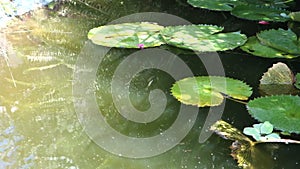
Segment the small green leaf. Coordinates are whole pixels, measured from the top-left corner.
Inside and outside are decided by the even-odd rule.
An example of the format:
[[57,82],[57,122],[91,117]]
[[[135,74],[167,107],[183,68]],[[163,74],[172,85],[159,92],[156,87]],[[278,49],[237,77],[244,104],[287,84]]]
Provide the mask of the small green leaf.
[[261,6],[253,5],[245,4],[247,5],[239,5],[232,9],[231,14],[237,17],[250,20],[261,20],[265,21],[284,22],[288,20],[289,20],[288,14],[291,12],[285,10],[272,7]]
[[262,122],[267,121],[269,121],[276,129],[289,132],[300,133],[300,97],[298,96],[280,95],[282,96],[270,96],[258,98],[252,100],[247,104],[247,108],[252,117]]
[[91,29],[88,34],[88,38],[95,44],[109,47],[130,48],[139,48],[142,44],[143,48],[159,46],[165,43],[161,38],[160,31],[165,27],[155,24],[157,23],[140,22],[142,23],[126,23],[111,25],[106,25]]
[[284,30],[280,28],[281,29],[275,30],[274,29],[263,31],[257,34],[257,37],[263,44],[271,47],[285,52],[291,54],[296,55],[300,55],[300,47],[299,43],[297,39],[297,35],[293,32],[290,30]]
[[223,28],[215,26],[207,25],[186,25],[182,26],[173,26],[167,27],[161,31],[162,36],[166,43],[180,48],[188,49],[197,51],[202,52],[206,52],[221,51],[230,50],[242,45],[246,42],[247,38],[245,35],[238,32],[222,33],[217,33],[223,30]]
[[268,134],[272,133],[273,129],[273,125],[268,121],[267,121],[263,123],[260,129],[260,133],[263,134]]
[[249,136],[251,136],[256,140],[260,140],[261,134],[260,136],[260,131],[258,129],[251,127],[246,127],[245,129],[244,127],[243,133]]
[[269,140],[276,139],[281,139],[281,137],[276,133],[272,133],[265,136],[265,138]]
[[256,37],[257,36],[251,36],[253,37],[249,37],[246,43],[242,46],[240,48],[244,51],[253,55],[266,58],[284,58],[288,59],[295,58],[299,56],[295,55],[287,54],[287,53],[262,44],[261,43]]
[[209,76],[200,76],[198,77],[192,77],[183,79],[178,81],[172,86],[171,91],[173,96],[181,102],[185,104],[191,105],[195,105],[200,107],[211,106],[216,106],[222,103],[224,98],[223,94],[227,95],[235,99],[243,100],[247,100],[250,95],[251,97],[252,91],[251,87],[239,80],[232,79],[227,77]]

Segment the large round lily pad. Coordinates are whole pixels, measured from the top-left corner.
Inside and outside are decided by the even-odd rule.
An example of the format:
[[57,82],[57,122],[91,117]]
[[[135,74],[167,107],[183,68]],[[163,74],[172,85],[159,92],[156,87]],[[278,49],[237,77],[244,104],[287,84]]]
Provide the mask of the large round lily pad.
[[274,48],[264,45],[258,40],[256,36],[251,36],[253,37],[249,37],[246,43],[242,46],[240,48],[244,51],[253,55],[262,57],[267,58],[284,58],[289,59],[299,57],[296,55],[292,55]]
[[278,29],[279,30],[272,29],[270,30],[263,31],[257,34],[257,37],[262,43],[279,50],[283,51],[287,53],[296,55],[300,55],[300,45],[296,34],[290,30]]
[[300,96],[280,95],[278,96],[270,96],[259,98],[252,100],[247,104],[247,108],[249,112],[253,117],[261,122],[268,121],[272,124],[273,124],[274,128],[284,131],[292,133],[300,133]]
[[214,106],[220,105],[223,101],[224,97],[223,95],[226,95],[235,99],[243,100],[247,100],[250,95],[251,97],[252,91],[250,86],[239,80],[233,79],[227,77],[211,76],[201,76],[197,77],[192,77],[183,79],[176,82],[173,86],[171,90],[173,96],[181,102],[185,104],[199,106],[197,107]]
[[143,48],[159,46],[165,43],[161,38],[160,31],[165,27],[155,24],[157,23],[140,22],[142,23],[126,23],[111,25],[106,25],[91,29],[88,34],[88,38],[95,44],[109,47],[134,48]]
[[261,20],[266,21],[283,22],[287,21],[291,18],[288,15],[290,12],[283,9],[280,9],[272,7],[259,6],[255,5],[251,5],[247,4],[248,5],[240,5],[235,7],[231,12],[231,14],[237,17],[250,20]]
[[206,52],[221,51],[230,50],[242,45],[246,42],[247,38],[244,34],[240,34],[239,32],[223,33],[217,33],[223,30],[223,28],[209,25],[185,25],[183,26],[175,26],[167,27],[161,31],[162,36],[167,44],[182,48],[188,49],[201,52]]

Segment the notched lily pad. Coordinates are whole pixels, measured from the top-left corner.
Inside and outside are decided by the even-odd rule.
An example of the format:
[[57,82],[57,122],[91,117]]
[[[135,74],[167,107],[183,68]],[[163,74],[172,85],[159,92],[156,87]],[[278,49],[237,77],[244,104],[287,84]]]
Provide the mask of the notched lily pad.
[[279,62],[275,64],[270,68],[269,68],[267,72],[266,71],[260,80],[260,82],[259,89],[263,95],[270,95],[289,94],[296,94],[300,92],[300,91],[295,88],[293,84],[294,84],[294,77],[293,73],[286,64],[282,63],[283,62]]
[[232,9],[231,14],[237,17],[250,20],[261,20],[266,21],[283,22],[287,21],[291,18],[288,16],[290,12],[283,9],[280,9],[272,7],[261,6],[255,5],[251,5],[248,4],[244,5],[239,5]]
[[283,62],[279,62],[275,64],[272,64],[274,65],[270,68],[269,68],[267,72],[265,72],[260,80],[260,84],[285,84],[292,85],[293,83],[293,77],[294,77],[293,73],[286,64],[282,63]]
[[106,25],[91,29],[88,34],[88,38],[95,44],[109,47],[130,48],[139,48],[143,47],[143,48],[159,46],[165,43],[161,38],[160,31],[165,27],[155,24],[157,23],[142,22],[140,23],[126,23],[111,25]]
[[171,90],[172,94],[176,99],[185,104],[190,105],[194,105],[200,107],[211,106],[215,106],[219,105],[223,102],[224,96],[222,95],[226,95],[235,99],[243,100],[247,100],[250,95],[251,97],[252,91],[250,86],[239,80],[232,79],[227,77],[211,76],[201,76],[197,77],[192,77],[183,79],[178,81],[172,86]]
[[276,30],[274,29],[263,31],[257,34],[257,38],[264,44],[271,47],[285,52],[291,54],[296,55],[300,55],[300,47],[299,42],[295,33],[290,30],[284,30],[280,28],[281,29]]
[[217,33],[223,30],[223,28],[215,26],[207,25],[186,25],[182,26],[175,26],[167,27],[163,30],[161,32],[163,38],[167,44],[182,48],[193,50],[201,52],[206,52],[219,51],[230,50],[242,45],[246,42],[247,38],[245,35],[238,32],[222,33]]
[[257,38],[256,36],[251,36],[253,37],[249,37],[246,43],[242,46],[240,48],[244,51],[253,55],[262,57],[267,58],[284,58],[289,59],[298,57],[299,56],[289,54],[285,52],[279,50],[262,44]]
[[299,134],[300,132],[300,97],[298,96],[283,95],[280,95],[276,96],[270,96],[258,98],[252,100],[247,104],[247,108],[252,117],[256,119],[261,122],[268,121],[277,129],[286,132],[295,133]]

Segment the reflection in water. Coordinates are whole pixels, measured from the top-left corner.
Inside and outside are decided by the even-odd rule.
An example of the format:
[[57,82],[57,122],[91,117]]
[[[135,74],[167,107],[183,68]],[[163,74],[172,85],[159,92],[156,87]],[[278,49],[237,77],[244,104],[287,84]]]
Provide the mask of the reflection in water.
[[[0,154],[0,168],[66,168],[70,169],[81,168],[95,168],[102,169],[121,168],[125,169],[156,168],[166,169],[189,168],[237,168],[236,162],[229,156],[230,152],[229,148],[230,142],[226,142],[215,136],[211,137],[208,141],[202,144],[198,143],[199,133],[207,114],[207,109],[201,109],[194,127],[186,138],[177,146],[171,150],[156,157],[136,160],[115,156],[105,151],[92,142],[85,133],[78,120],[72,103],[72,80],[73,68],[80,50],[87,40],[86,35],[89,29],[106,23],[121,16],[140,11],[162,11],[169,10],[176,14],[188,15],[181,10],[190,10],[189,6],[184,7],[171,1],[138,1],[129,0],[121,1],[100,0],[82,1],[76,4],[73,0],[69,2],[64,1],[52,11],[45,9],[36,10],[26,17],[15,21],[0,33],[1,54],[0,59]],[[135,124],[122,118],[113,106],[110,88],[113,71],[124,58],[136,50],[113,49],[99,68],[99,75],[94,85],[99,106],[110,124],[119,131],[130,136],[145,137],[156,134],[170,126],[176,117],[179,103],[169,96],[166,109],[162,117],[148,125]],[[130,87],[130,93],[133,105],[138,109],[145,110],[149,105],[148,99],[149,91],[156,88],[161,88],[165,93],[169,94],[169,89],[174,80],[162,71],[150,70],[139,73],[134,79]],[[204,72],[198,72],[200,63],[191,61],[191,56],[181,56],[200,75]],[[8,57],[9,67],[6,62]],[[215,20],[213,17],[207,20]],[[201,16],[204,20],[206,15]]]

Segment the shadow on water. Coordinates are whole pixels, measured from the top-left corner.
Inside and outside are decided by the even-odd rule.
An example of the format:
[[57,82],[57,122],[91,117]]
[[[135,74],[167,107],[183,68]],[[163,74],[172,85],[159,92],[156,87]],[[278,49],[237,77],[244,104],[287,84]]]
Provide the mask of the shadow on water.
[[[141,1],[134,0],[115,1],[105,0],[97,1],[72,0],[62,2],[50,9],[44,8],[32,11],[10,23],[6,28],[1,30],[0,83],[0,153],[0,168],[97,168],[101,169],[122,168],[127,169],[154,168],[170,169],[185,168],[238,168],[235,161],[229,156],[230,152],[228,148],[231,143],[223,140],[214,135],[202,144],[198,143],[198,138],[209,108],[201,108],[194,127],[185,139],[178,145],[171,150],[158,156],[144,159],[130,159],[116,156],[106,152],[89,139],[78,121],[73,105],[72,88],[72,76],[77,57],[87,40],[86,33],[92,28],[109,22],[122,16],[138,12],[156,11],[170,13],[186,19],[194,23],[200,23],[217,24],[226,27],[228,31],[241,30],[249,35],[264,28],[257,25],[245,28],[248,22],[234,18],[226,13],[215,13],[204,10],[193,9],[182,0],[172,1],[155,1],[151,0]],[[126,135],[137,137],[146,137],[157,134],[170,126],[177,116],[180,104],[168,93],[174,79],[164,72],[157,70],[146,70],[138,74],[131,82],[130,91],[132,104],[139,110],[146,110],[149,106],[148,97],[151,90],[159,88],[168,94],[167,99],[167,107],[161,118],[149,124],[136,124],[120,116],[113,104],[110,90],[113,73],[117,66],[127,56],[137,50],[112,49],[99,67],[98,74],[95,84],[97,101],[101,110],[109,123],[117,130]],[[219,53],[225,69],[226,75],[245,81],[256,89],[261,74],[277,60],[265,60],[248,55],[238,50]],[[275,156],[273,161],[275,168],[281,168],[285,166],[292,168],[299,168],[296,154],[299,147],[288,147],[285,151],[285,146],[278,145],[277,150],[266,155]],[[223,119],[232,122],[240,129],[250,124],[251,120],[243,105],[228,101],[224,112]],[[207,75],[199,58],[186,54],[179,54],[179,57],[185,61],[196,75]],[[296,70],[298,62],[292,62],[288,63]],[[258,91],[254,91],[254,97],[259,96]]]

